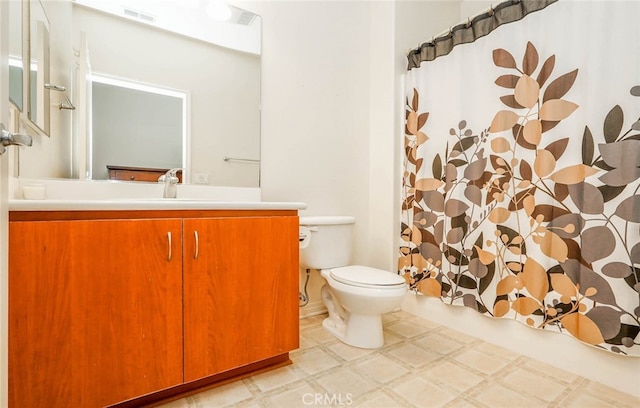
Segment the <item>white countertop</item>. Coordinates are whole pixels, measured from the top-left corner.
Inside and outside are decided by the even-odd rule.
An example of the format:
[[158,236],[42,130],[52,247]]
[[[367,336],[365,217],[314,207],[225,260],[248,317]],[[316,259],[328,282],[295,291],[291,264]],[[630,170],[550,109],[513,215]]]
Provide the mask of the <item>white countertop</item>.
[[[308,206],[302,202],[270,202],[262,201],[260,188],[193,185],[177,185],[177,198],[162,198],[164,187],[163,183],[126,182],[107,180],[29,179],[10,178],[9,211],[75,211],[146,210],[304,210]],[[43,199],[25,199],[25,188],[36,187],[41,190],[34,198],[45,198]]]
[[102,210],[106,211],[113,210],[301,210],[307,207],[305,203],[299,202],[274,202],[252,201],[226,201],[202,199],[182,199],[158,198],[125,199],[77,200],[67,200],[53,199],[37,200],[9,199],[9,211],[61,211]]

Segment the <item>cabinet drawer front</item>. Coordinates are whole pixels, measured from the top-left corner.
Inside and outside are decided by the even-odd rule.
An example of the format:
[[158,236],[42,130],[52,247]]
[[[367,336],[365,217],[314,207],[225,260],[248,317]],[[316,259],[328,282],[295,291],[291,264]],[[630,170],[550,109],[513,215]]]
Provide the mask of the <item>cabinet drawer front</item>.
[[159,177],[165,173],[157,172],[132,171],[122,170],[118,170],[110,174],[110,179],[132,181],[138,181],[157,182]]

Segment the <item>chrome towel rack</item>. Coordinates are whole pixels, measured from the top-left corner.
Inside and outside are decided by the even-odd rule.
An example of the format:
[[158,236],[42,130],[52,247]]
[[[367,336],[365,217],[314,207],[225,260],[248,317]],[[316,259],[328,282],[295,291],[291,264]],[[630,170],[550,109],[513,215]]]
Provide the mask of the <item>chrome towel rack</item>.
[[260,161],[261,160],[254,159],[240,158],[236,158],[224,156],[223,159],[226,162],[231,161],[248,162],[255,163],[259,163]]
[[45,89],[54,91],[61,92],[65,100],[64,102],[59,102],[57,105],[60,110],[75,110],[76,108],[69,98],[65,92],[67,87],[61,85],[51,84],[44,84]]

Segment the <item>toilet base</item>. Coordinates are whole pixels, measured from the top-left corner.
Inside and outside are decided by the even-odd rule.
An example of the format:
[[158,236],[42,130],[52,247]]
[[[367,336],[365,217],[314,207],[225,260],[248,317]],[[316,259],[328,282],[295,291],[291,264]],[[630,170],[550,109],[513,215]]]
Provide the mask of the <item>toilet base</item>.
[[380,348],[384,344],[381,314],[370,314],[366,315],[349,312],[340,305],[335,298],[329,286],[325,284],[321,289],[321,293],[323,301],[329,312],[329,316],[323,320],[323,327],[331,334],[343,342],[354,347],[365,348]]
[[358,315],[350,314],[345,323],[337,322],[331,316],[323,320],[323,325],[324,329],[346,344],[359,348],[372,349],[383,347],[384,342],[382,323],[381,315]]

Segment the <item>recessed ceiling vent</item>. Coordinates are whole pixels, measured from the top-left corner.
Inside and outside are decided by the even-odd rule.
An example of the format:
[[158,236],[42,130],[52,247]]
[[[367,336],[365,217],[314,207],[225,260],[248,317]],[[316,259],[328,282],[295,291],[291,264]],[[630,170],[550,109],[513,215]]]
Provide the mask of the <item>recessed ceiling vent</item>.
[[256,19],[257,15],[248,11],[238,8],[232,5],[227,5],[231,11],[231,17],[227,21],[228,23],[242,25],[246,26],[250,26],[253,22]]
[[128,8],[124,8],[123,10],[123,14],[128,17],[140,20],[146,22],[151,23],[155,22],[156,18],[152,15],[147,13],[135,10]]
[[250,12],[246,11],[240,11],[242,12],[238,13],[234,16],[235,18],[233,22],[237,23],[236,24],[248,26],[253,22],[256,16],[256,15]]

